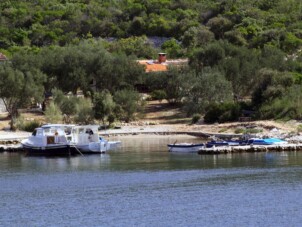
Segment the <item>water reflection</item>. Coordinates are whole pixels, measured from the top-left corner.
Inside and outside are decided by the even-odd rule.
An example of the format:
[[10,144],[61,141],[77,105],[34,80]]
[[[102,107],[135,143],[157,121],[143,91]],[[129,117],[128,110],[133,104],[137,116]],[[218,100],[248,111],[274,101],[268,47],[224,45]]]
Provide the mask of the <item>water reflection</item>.
[[[273,152],[211,155],[181,154],[169,153],[166,144],[174,140],[170,138],[143,139],[134,138],[122,140],[123,146],[120,150],[99,155],[89,155],[66,158],[27,157],[22,154],[12,153],[0,153],[0,214],[0,226],[34,226],[218,226],[299,226],[301,222],[302,152]],[[237,214],[241,218],[234,218]]]
[[[89,155],[66,158],[27,157],[22,154],[14,153],[6,153],[0,154],[0,171],[3,173],[11,171],[28,171],[74,171],[76,170],[85,171],[91,170],[96,171],[103,170],[112,171],[146,171],[179,170],[202,169],[231,168],[269,168],[295,165],[301,165],[302,161],[302,152],[270,152],[226,154],[214,155],[182,154],[168,152],[167,144],[176,140],[172,137],[158,137],[154,138],[118,138],[123,141],[121,149],[103,154]],[[198,140],[192,137],[191,141],[196,142]],[[190,142],[187,138],[186,141]]]

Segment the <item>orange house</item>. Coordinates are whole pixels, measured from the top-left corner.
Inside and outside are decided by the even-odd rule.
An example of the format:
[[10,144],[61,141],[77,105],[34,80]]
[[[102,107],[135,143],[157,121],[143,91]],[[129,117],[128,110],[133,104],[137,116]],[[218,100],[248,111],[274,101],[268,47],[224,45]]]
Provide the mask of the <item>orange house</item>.
[[155,72],[160,72],[167,71],[169,65],[180,65],[187,64],[188,60],[186,59],[168,60],[166,58],[166,53],[159,53],[158,55],[158,59],[156,60],[139,60],[138,63],[145,66],[145,71],[146,73]]
[[0,53],[0,62],[5,61],[9,60],[8,59],[3,53]]

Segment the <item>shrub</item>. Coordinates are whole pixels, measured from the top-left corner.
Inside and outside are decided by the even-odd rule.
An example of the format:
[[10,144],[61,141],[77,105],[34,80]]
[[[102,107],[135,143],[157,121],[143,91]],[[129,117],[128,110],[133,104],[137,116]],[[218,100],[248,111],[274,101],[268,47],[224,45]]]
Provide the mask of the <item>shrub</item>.
[[48,123],[58,123],[62,122],[63,117],[62,112],[61,113],[59,106],[52,102],[46,107],[45,113],[44,111],[45,117]]
[[298,133],[301,133],[302,131],[302,125],[298,125],[297,130]]
[[23,117],[18,117],[16,121],[16,127],[20,130],[21,130],[25,131],[30,132],[34,131],[34,129],[40,126],[40,122],[36,121],[38,120],[30,121],[26,122]]
[[243,128],[236,128],[234,132],[237,134],[254,134],[258,133],[263,132],[263,129],[255,128],[247,128],[249,129]]
[[213,123],[218,122],[219,118],[222,113],[222,109],[216,104],[212,105],[210,105],[210,106],[204,117],[205,124],[206,123]]
[[137,91],[133,90],[123,89],[125,90],[120,90],[115,93],[114,96],[114,101],[117,103],[116,108],[118,108],[117,112],[117,116],[120,116],[120,119],[125,121],[128,122],[135,119],[136,114],[143,111],[143,107],[145,103],[141,98],[139,93]]
[[40,126],[40,122],[39,122],[35,120],[34,121],[26,122],[23,126],[23,130],[29,132],[33,132],[35,128],[39,127]]
[[200,114],[194,114],[191,121],[192,124],[195,124],[200,120],[201,116]]
[[227,128],[223,128],[219,130],[219,133],[222,133],[227,131]]
[[241,134],[245,133],[245,129],[243,128],[237,128],[233,131],[237,134]]
[[258,133],[263,132],[263,129],[253,128],[249,129],[246,129],[245,133],[248,134],[254,134]]
[[218,122],[220,123],[230,121],[237,121],[241,113],[241,108],[240,104],[232,103],[221,103],[219,104],[211,104],[209,108],[205,115],[204,120],[207,123],[213,123]]
[[77,113],[74,119],[75,122],[81,124],[88,124],[93,123],[94,119],[94,113],[92,107],[92,103],[90,99],[80,99],[77,105]]
[[160,103],[163,99],[166,99],[167,95],[165,91],[163,90],[155,90],[151,92],[152,101],[153,100],[159,100]]

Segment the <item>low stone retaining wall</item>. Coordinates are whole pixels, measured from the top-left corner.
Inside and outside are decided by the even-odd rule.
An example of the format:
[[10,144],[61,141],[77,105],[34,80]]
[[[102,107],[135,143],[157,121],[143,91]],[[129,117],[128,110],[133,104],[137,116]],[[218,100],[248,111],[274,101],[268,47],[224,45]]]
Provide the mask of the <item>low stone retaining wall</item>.
[[253,152],[267,152],[274,151],[272,152],[292,151],[302,151],[302,144],[284,144],[282,145],[254,145],[234,146],[222,146],[207,148],[203,148],[199,150],[198,154],[202,155],[207,154],[219,154],[232,153]]
[[0,153],[3,152],[17,152],[24,151],[24,150],[20,142],[21,142],[21,139],[4,139],[0,140]]

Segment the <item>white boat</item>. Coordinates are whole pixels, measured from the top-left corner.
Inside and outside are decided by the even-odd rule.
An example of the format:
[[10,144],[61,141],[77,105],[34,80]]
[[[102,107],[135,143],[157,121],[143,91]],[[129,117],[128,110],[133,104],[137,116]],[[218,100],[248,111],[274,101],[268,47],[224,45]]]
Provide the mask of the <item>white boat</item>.
[[195,144],[193,143],[175,143],[173,144],[168,144],[169,152],[173,152],[188,153],[196,153],[202,148],[205,146],[204,143]]
[[54,156],[66,156],[73,155],[77,153],[77,151],[71,147],[69,141],[67,140],[63,125],[45,125],[35,129],[31,136],[21,141],[21,144],[28,155],[33,155]]
[[110,150],[115,148],[121,142],[117,141],[110,142],[106,140],[102,140],[99,138],[98,129],[99,125],[81,125],[79,126],[73,126],[71,131],[70,138],[70,143],[83,153],[103,153]]
[[121,141],[109,141],[101,137],[99,137],[99,138],[101,142],[105,142],[107,145],[106,144],[107,150],[107,151],[112,150],[114,150],[120,147],[121,143]]

